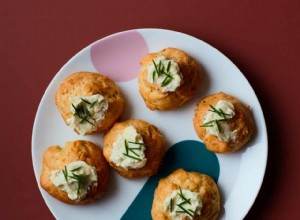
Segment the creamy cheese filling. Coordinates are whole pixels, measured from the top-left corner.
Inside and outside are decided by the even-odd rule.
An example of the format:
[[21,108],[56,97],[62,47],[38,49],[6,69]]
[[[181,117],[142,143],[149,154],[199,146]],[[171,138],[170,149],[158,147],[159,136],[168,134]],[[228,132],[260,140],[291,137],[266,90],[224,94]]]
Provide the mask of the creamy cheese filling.
[[234,117],[235,113],[233,104],[231,102],[224,100],[220,100],[215,106],[211,106],[211,108],[207,114],[203,116],[203,126],[206,127],[206,133],[208,134],[217,136],[219,140],[223,141],[228,142],[232,140],[233,142],[236,138],[236,131],[231,131],[229,126],[228,124],[228,120]]
[[50,179],[53,184],[63,191],[68,193],[68,197],[72,200],[78,201],[85,197],[89,189],[92,184],[97,184],[97,175],[96,168],[88,165],[83,161],[74,161],[66,166],[61,170],[52,170],[51,173]]
[[122,134],[119,135],[114,143],[113,142],[112,149],[110,160],[113,162],[118,166],[120,166],[127,170],[130,169],[137,169],[142,167],[145,166],[147,159],[144,152],[146,148],[142,137],[133,126],[128,126],[123,130]]
[[152,61],[152,63],[148,68],[148,70],[147,81],[154,84],[158,85],[163,93],[170,92],[174,92],[183,82],[183,78],[178,65],[174,60],[167,60],[164,56],[160,56]]
[[71,104],[70,109],[71,107],[72,117],[68,119],[67,118],[67,122],[73,129],[77,130],[80,135],[84,135],[93,131],[97,130],[99,124],[103,121],[105,117],[105,113],[108,108],[108,101],[104,99],[103,95],[96,94],[89,96],[79,96],[74,98],[70,100]]
[[190,191],[190,190],[180,188],[179,190],[175,190],[165,199],[164,204],[164,211],[168,211],[173,220],[180,220],[188,218],[188,219],[192,219],[197,216],[201,216],[202,204],[202,199],[199,193]]

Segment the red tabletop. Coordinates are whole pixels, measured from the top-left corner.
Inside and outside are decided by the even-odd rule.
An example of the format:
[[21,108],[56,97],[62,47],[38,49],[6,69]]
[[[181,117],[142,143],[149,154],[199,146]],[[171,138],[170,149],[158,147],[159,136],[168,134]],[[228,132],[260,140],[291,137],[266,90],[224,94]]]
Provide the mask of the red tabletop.
[[1,17],[0,21],[1,35],[0,59],[1,69],[0,79],[1,115],[1,181],[1,198],[0,219],[50,219],[54,218],[42,199],[33,172],[31,156],[31,137],[34,118],[40,100],[48,84],[61,67],[77,52],[91,43],[105,36],[124,30],[149,27],[169,29],[183,32],[203,40],[217,48],[227,56],[239,67],[255,90],[263,109],[267,124],[269,139],[269,156],[266,174],[262,188],[246,219],[300,219],[299,205],[300,201],[300,177],[299,173],[300,163],[300,147],[298,143],[300,119],[299,115],[300,105],[300,76],[299,72],[300,42],[300,0],[290,0],[242,1],[238,0],[218,1],[176,1],[162,0],[142,1],[138,0],[116,1],[92,0],[88,1],[76,0],[51,0],[46,1],[34,0],[19,1],[1,0],[0,5]]

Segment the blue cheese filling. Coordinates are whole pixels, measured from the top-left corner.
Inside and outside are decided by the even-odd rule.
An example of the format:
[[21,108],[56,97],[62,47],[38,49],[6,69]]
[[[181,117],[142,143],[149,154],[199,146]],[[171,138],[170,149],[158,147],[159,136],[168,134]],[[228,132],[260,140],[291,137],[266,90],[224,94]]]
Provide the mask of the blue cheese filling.
[[197,216],[201,216],[202,204],[202,199],[199,193],[195,192],[193,192],[187,189],[183,189],[179,188],[179,190],[175,190],[165,199],[164,204],[164,211],[168,211],[169,215],[171,216],[173,220],[192,219]]
[[211,106],[211,108],[207,114],[203,116],[203,127],[206,127],[206,133],[210,135],[214,135],[217,136],[220,141],[224,141],[227,142],[231,141],[235,141],[236,137],[236,131],[234,131],[230,130],[230,128],[228,124],[228,120],[233,118],[235,114],[234,106],[231,102],[224,100],[220,100],[215,106]]
[[183,78],[178,65],[174,60],[167,60],[164,56],[160,56],[153,60],[152,59],[152,63],[148,68],[148,70],[147,81],[154,84],[158,85],[163,93],[172,92],[173,92],[179,87],[183,84]]
[[138,169],[144,167],[146,163],[147,159],[144,152],[146,148],[142,137],[133,126],[127,126],[123,131],[117,138],[115,142],[114,142],[112,146],[112,150],[110,158],[110,160],[118,166],[122,167],[127,170],[130,169]]
[[50,178],[51,182],[60,189],[65,192],[67,192],[68,196],[71,200],[75,200],[78,201],[84,198],[92,185],[97,185],[97,175],[96,168],[88,165],[83,161],[74,161],[66,166],[61,170],[52,170]]
[[109,105],[107,100],[105,100],[103,96],[99,94],[88,96],[79,96],[74,98],[70,100],[71,104],[70,108],[73,116],[66,120],[68,124],[81,135],[84,135],[91,132],[96,131],[99,125],[105,118],[105,113],[108,109]]

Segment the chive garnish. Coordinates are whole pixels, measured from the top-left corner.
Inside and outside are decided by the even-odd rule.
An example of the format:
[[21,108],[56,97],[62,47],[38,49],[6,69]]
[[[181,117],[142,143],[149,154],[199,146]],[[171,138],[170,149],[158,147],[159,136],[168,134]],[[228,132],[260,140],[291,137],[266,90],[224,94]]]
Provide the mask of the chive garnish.
[[125,138],[124,142],[126,153],[127,155],[128,153],[128,147],[129,149],[127,141]]
[[129,141],[127,142],[130,143],[140,145],[146,145],[143,143],[135,142]]
[[152,60],[153,63],[156,71],[159,76],[159,72],[156,64],[154,61],[154,60]]
[[169,208],[171,213],[173,210],[173,201],[171,197],[170,202],[170,207]]
[[87,116],[83,118],[81,118],[82,120],[81,119],[80,124],[84,122],[86,122],[92,125],[93,127],[94,125],[94,124],[90,122],[87,118],[89,117]]
[[219,121],[217,120],[215,120],[215,122],[217,126],[218,131],[220,134],[221,130],[221,126]]
[[86,106],[83,106],[83,111],[85,115],[90,116],[91,116],[91,115]]
[[179,187],[180,191],[179,195],[184,202],[190,204],[191,204],[190,201],[191,200],[184,197],[186,196],[183,195],[181,187]]
[[221,117],[225,118],[226,120],[226,116],[231,116],[231,114],[224,113],[222,109],[220,107],[218,111],[214,106],[210,105],[209,105],[211,108],[211,110],[208,110],[217,114]]
[[[178,204],[176,205],[182,209],[182,211],[183,211],[187,214],[192,217],[194,217],[194,214],[193,213],[189,213],[191,212],[189,211],[182,206],[183,205]],[[178,212],[178,211],[177,210],[177,212]]]
[[198,215],[198,216],[200,215],[196,213],[196,209],[194,212],[192,209],[189,209],[187,210],[193,213],[193,216]]
[[171,61],[168,62],[167,70],[165,71],[169,72],[171,65]]
[[73,175],[68,175],[68,171],[66,166],[63,166],[65,167],[61,170],[64,176],[67,183],[69,184],[68,182],[68,178],[74,179],[76,180],[78,185],[77,186],[77,194],[81,193],[80,192],[80,188],[86,183],[86,176],[84,175],[78,175],[73,172],[77,171],[83,167],[80,166],[71,170],[72,174]]
[[95,104],[96,103],[98,102],[96,101],[94,101],[94,102],[90,104],[89,108],[92,108]]
[[161,84],[162,88],[163,87],[167,85],[171,82],[173,78],[172,78],[168,76],[163,80],[163,82]]
[[72,106],[75,112],[74,115],[75,117],[75,115],[79,115],[79,111],[78,110],[74,105],[72,102]]
[[230,116],[230,114],[228,114],[224,113],[222,109],[220,108],[219,110],[222,115],[224,119],[226,119],[226,115]]
[[[200,216],[196,213],[196,209],[194,212],[193,210],[183,206],[186,204],[190,204],[191,206],[190,198],[186,198],[183,193],[181,188],[179,185],[179,194],[178,194],[180,197],[182,201],[178,204],[176,204],[180,209],[181,210],[177,210],[176,213],[185,213],[193,218],[194,217],[197,215]],[[171,198],[169,206],[171,207],[169,209],[171,213],[173,210],[172,205],[173,207],[173,202]]]
[[[74,115],[74,116],[76,115],[81,119],[79,123],[82,124],[80,123],[86,122],[92,125],[93,126],[95,125],[87,119],[90,117],[91,117],[91,113],[89,111],[86,106],[82,105],[77,107],[72,103],[72,107],[73,107],[75,112]],[[86,100],[81,98],[83,101],[92,105],[91,103]]]
[[139,157],[139,156],[132,148],[128,148],[128,150],[134,154],[135,156]]
[[212,105],[210,103],[209,107],[210,105],[211,110],[208,110],[214,112],[218,114],[220,117],[220,114],[218,110]]
[[82,98],[81,99],[82,101],[90,105],[92,104],[88,101]]
[[141,150],[141,147],[132,148],[132,147],[129,149],[136,150]]
[[66,166],[65,166],[63,170],[62,168],[62,172],[65,178],[66,182],[68,182],[68,174]]
[[213,123],[215,123],[215,120],[210,120],[212,121],[209,121],[200,126],[201,127],[213,127]]
[[[142,149],[140,145],[140,147],[129,147],[128,143],[136,144],[141,145],[145,145],[142,143],[129,141],[128,142],[125,138],[124,143],[126,153],[123,153],[123,155],[136,160],[141,161],[143,160],[138,157],[140,157],[138,153],[135,152],[135,150],[140,150]],[[131,152],[134,155],[130,155]]]
[[152,74],[152,80],[154,83],[156,72],[157,71],[153,71]]
[[80,192],[80,189],[83,184],[85,184],[86,177],[83,175],[77,175],[73,173],[72,174],[74,175],[70,176],[69,177],[76,180],[77,180],[77,185],[78,183],[77,188],[77,194],[81,193]]
[[158,65],[156,64],[154,60],[151,61],[153,62],[155,69],[155,71],[153,71],[152,76],[153,82],[156,77],[156,74],[158,78],[162,74],[166,76],[162,82],[161,81],[161,86],[163,87],[167,85],[174,79],[169,71],[170,71],[171,63],[171,61],[169,61],[165,72],[165,66],[163,65],[162,64],[161,60],[160,60]]
[[82,167],[80,166],[80,167],[75,168],[70,171],[73,172],[80,170]]
[[159,64],[158,71],[159,69],[158,75],[162,74],[161,73],[161,61],[160,59]]
[[217,115],[222,118],[220,119],[212,120],[207,122],[200,126],[201,127],[214,127],[212,126],[216,125],[219,133],[223,132],[222,131],[222,128],[220,122],[230,120],[228,119],[231,119],[226,116],[231,116],[231,114],[225,113],[220,107],[218,111],[214,106],[210,105],[209,105],[211,109],[208,111],[210,111],[217,114]]

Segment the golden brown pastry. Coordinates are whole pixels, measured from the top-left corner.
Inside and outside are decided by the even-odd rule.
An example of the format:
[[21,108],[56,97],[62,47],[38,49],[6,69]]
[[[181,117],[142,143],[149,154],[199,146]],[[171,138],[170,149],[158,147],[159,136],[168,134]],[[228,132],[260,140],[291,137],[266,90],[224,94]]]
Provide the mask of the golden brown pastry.
[[233,152],[244,146],[255,132],[255,126],[250,111],[250,106],[247,107],[236,98],[221,92],[206,97],[199,101],[195,110],[193,122],[196,133],[205,144],[207,149],[214,152],[219,153]]
[[140,63],[142,67],[138,76],[139,88],[140,93],[148,108],[152,110],[169,110],[180,106],[196,94],[196,92],[200,85],[200,79],[202,74],[202,70],[199,64],[191,57],[183,51],[175,48],[167,48],[155,53],[149,53]]
[[155,126],[141,120],[133,119],[119,123],[115,123],[111,130],[108,131],[104,136],[104,147],[103,152],[104,156],[110,165],[121,175],[127,178],[131,178],[149,176],[156,174],[165,151],[165,141],[163,136]]
[[69,76],[63,81],[55,95],[55,102],[66,124],[72,127],[76,133],[83,135],[104,131],[110,128],[116,120],[118,120],[124,111],[125,103],[120,91],[114,82],[107,77],[97,73],[87,72],[78,72]]
[[89,203],[101,197],[107,189],[109,178],[109,173],[108,166],[103,156],[101,149],[91,142],[81,140],[77,140],[73,142],[67,142],[63,148],[59,146],[52,146],[47,148],[43,157],[43,165],[40,179],[40,183],[43,189],[47,191],[53,197],[65,203],[76,205]]
[[160,180],[158,186],[155,190],[151,213],[153,220],[161,220],[182,219],[189,220],[187,219],[202,220],[213,220],[217,218],[220,210],[220,197],[217,185],[212,178],[204,174],[193,172],[187,172],[182,169],[178,169],[166,178]]

